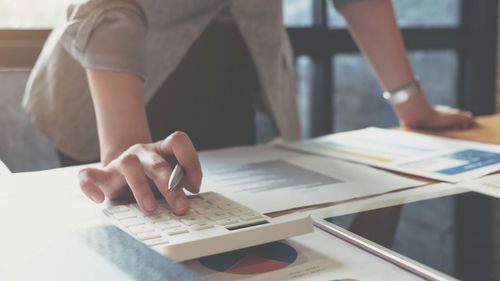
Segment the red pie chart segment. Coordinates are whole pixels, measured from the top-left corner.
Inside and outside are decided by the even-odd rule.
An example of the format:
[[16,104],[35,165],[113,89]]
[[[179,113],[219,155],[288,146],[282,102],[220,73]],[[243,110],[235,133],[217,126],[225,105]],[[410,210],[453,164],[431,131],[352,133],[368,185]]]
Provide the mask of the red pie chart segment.
[[199,261],[202,265],[214,271],[223,272],[234,274],[249,275],[269,272],[284,268],[290,265],[297,259],[298,255],[297,251],[294,248],[287,244],[282,242],[274,242],[216,255],[200,258]]
[[245,258],[228,270],[226,271],[227,273],[247,275],[256,274],[274,271],[288,266],[290,264],[284,262],[269,260],[263,258],[255,257],[245,257]]

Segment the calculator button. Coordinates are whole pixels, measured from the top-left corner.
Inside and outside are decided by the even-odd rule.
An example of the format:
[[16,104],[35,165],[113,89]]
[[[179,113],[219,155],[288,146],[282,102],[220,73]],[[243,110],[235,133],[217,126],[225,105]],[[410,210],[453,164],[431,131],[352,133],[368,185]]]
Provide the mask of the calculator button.
[[217,205],[220,209],[227,210],[240,207],[240,205],[234,203],[229,201],[221,201],[223,202],[218,202]]
[[252,213],[252,211],[248,209],[244,208],[234,208],[236,209],[231,209],[229,212],[231,215],[238,216],[246,215]]
[[164,231],[167,234],[171,236],[186,233],[188,233],[188,230],[186,228],[182,227],[178,227],[176,228],[168,229]]
[[190,206],[195,207],[195,208],[198,207],[213,207],[213,205],[208,202],[204,201],[200,201],[192,202],[190,200]]
[[256,220],[262,218],[262,216],[258,214],[254,213],[250,214],[249,214],[241,216],[240,217],[241,220],[246,221]]
[[218,220],[215,222],[219,225],[224,226],[233,224],[238,223],[239,223],[239,220],[237,220],[233,218],[225,218],[227,219]]
[[200,216],[192,216],[194,217],[182,218],[180,221],[185,224],[187,225],[191,225],[199,223],[203,223],[207,221],[206,220],[204,217]]
[[135,209],[141,211],[141,210],[137,203],[133,203],[128,206],[132,209]]
[[220,196],[211,192],[207,192],[209,193],[204,193],[202,196],[204,200],[209,201],[211,200],[215,201],[219,201],[224,199]]
[[228,218],[232,217],[231,216],[227,214],[221,213],[223,214],[217,213],[219,214],[215,214],[207,216],[210,220],[216,221],[221,220]]
[[[135,204],[131,204],[111,207],[103,210],[107,217],[135,239],[163,253],[167,253],[175,247],[175,252],[185,256],[184,249],[196,244],[212,247],[217,245],[206,245],[202,243],[210,243],[212,237],[216,237],[216,241],[222,241],[233,234],[245,231],[245,227],[267,221],[267,217],[245,206],[216,193],[204,193],[200,196],[188,196],[190,208],[185,215],[176,215],[164,200],[158,200],[158,208],[153,212],[144,212]],[[186,254],[190,257],[196,257],[196,254]],[[188,252],[197,252],[192,247]],[[232,232],[228,230],[240,229],[240,231]],[[261,235],[255,234],[254,241]],[[262,227],[262,231],[267,230]]]
[[126,211],[128,212],[122,212],[116,213],[112,215],[114,219],[121,220],[132,218],[138,217],[136,213],[131,211]]
[[189,218],[195,216],[199,216],[198,212],[192,209],[189,209],[186,213],[182,215],[178,215],[172,214],[172,218],[178,219],[180,220],[185,218]]
[[199,213],[201,214],[205,213],[210,212],[215,208],[217,207],[208,203],[204,203],[206,204],[202,204],[191,206],[191,208],[195,210]]
[[158,227],[158,228],[162,230],[178,227],[182,226],[181,225],[178,221],[174,220],[169,220],[171,221],[166,221],[154,224]]
[[212,224],[208,223],[199,223],[197,224],[191,225],[191,228],[194,230],[199,231],[197,230],[202,230],[211,228],[215,227]]
[[138,225],[145,224],[145,221],[143,219],[135,218],[131,218],[129,219],[121,220],[120,222],[123,226],[128,227]]
[[142,225],[134,226],[127,229],[133,234],[137,234],[141,233],[154,231],[154,228],[148,225],[144,225],[146,224]]
[[140,209],[138,210],[143,217],[148,217],[157,215],[161,214],[159,210],[157,209],[153,211],[149,212],[146,212]]
[[171,215],[174,213],[169,209],[168,205],[159,205],[157,209],[158,213],[169,215]]
[[146,216],[146,218],[150,221],[154,223],[159,222],[171,220],[171,217],[166,214],[158,213],[160,214],[150,215]]
[[165,238],[161,237],[157,238],[149,239],[143,241],[146,245],[151,246],[159,245],[161,244],[165,244],[169,243],[169,240]]
[[117,205],[119,206],[108,207],[110,208],[104,209],[110,214],[114,214],[122,212],[125,212],[129,210],[130,209],[126,206],[122,205]]
[[207,212],[204,213],[205,216],[211,216],[216,215],[214,216],[220,215],[224,215],[228,216],[227,212],[218,208],[214,206],[211,211]]
[[144,232],[146,233],[141,233],[137,235],[137,238],[141,240],[146,240],[158,238],[161,238],[161,234],[157,232]]

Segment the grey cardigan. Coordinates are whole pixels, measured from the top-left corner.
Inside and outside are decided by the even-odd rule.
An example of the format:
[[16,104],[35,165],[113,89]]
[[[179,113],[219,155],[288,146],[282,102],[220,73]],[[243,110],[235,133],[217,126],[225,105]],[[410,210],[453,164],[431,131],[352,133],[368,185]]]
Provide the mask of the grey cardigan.
[[[282,0],[91,0],[72,5],[68,8],[66,20],[57,26],[50,35],[29,78],[23,103],[24,108],[40,131],[44,133],[60,151],[76,159],[84,161],[99,159],[99,148],[95,116],[84,68],[94,68],[134,73],[143,79],[144,101],[148,102],[180,62],[188,49],[206,27],[224,8],[228,8],[234,22],[238,27],[254,61],[261,87],[261,101],[283,139],[296,139],[300,137],[300,130],[296,97],[296,87],[293,66],[293,53],[282,20]],[[337,8],[363,0],[337,0],[335,4]]]

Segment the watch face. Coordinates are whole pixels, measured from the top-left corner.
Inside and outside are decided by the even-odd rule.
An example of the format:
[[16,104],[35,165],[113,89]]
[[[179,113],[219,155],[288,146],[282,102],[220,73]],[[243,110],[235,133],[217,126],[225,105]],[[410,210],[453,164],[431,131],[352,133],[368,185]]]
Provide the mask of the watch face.
[[392,92],[386,91],[383,92],[383,96],[389,103],[394,104],[398,104],[406,102],[409,98],[421,92],[421,89],[418,81],[416,80],[409,84]]

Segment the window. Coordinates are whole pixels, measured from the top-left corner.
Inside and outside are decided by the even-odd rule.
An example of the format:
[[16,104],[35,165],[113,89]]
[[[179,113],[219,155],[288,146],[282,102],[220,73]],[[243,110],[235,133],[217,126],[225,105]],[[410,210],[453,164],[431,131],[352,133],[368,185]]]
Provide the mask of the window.
[[[381,97],[381,89],[372,71],[358,51],[346,29],[345,21],[328,0],[283,0],[284,21],[287,27],[296,56],[297,83],[299,91],[298,96],[304,138],[311,137],[327,133],[361,128],[372,125],[385,127],[398,125],[397,119],[390,108]],[[471,2],[463,0],[393,0],[396,16],[404,37],[414,71],[419,78],[429,101],[434,104],[442,104],[470,110],[477,114],[493,113],[494,107],[496,43],[497,31],[497,1],[481,0]],[[359,110],[363,110],[364,114],[358,114]]]
[[[298,88],[298,100],[304,137],[311,137],[332,132],[356,129],[368,126],[379,126],[384,127],[397,126],[398,122],[391,108],[381,97],[381,89],[371,69],[358,51],[345,28],[345,23],[342,18],[332,7],[330,3],[323,0],[296,1],[284,0],[284,18],[296,56],[296,69]],[[467,1],[463,0],[393,0],[396,14],[406,44],[413,69],[420,80],[429,101],[434,104],[443,104],[471,110],[476,114],[493,113],[495,103],[496,59],[498,13],[498,1],[488,0]],[[454,207],[455,215],[433,216],[435,225],[441,225],[443,220],[455,219],[452,226],[465,229],[471,217],[490,217],[492,210],[487,202],[477,200],[469,204],[473,197],[454,201],[440,201],[436,208],[412,210],[409,214],[421,223],[422,227],[429,225],[430,220],[422,220],[422,213],[429,212],[435,215],[441,211],[443,206]],[[451,270],[464,270],[463,274],[473,280],[472,268],[482,266],[473,264],[468,260],[449,260],[454,255],[450,243],[443,243],[449,255],[432,261],[444,263]],[[461,205],[476,204],[478,212],[472,215],[460,213]],[[459,245],[458,250],[479,255],[478,250],[460,247],[460,236],[451,238]],[[417,256],[422,249],[408,244]],[[411,236],[411,228],[405,229]],[[467,235],[474,235],[473,229]]]
[[0,0],[0,25],[0,29],[43,29],[50,28],[55,25],[59,18],[64,15],[66,6],[72,1],[70,0],[46,0],[42,1],[28,0],[15,0],[17,1]]
[[285,26],[302,27],[308,27],[312,26],[313,22],[313,2],[309,0],[283,0],[283,17]]
[[[357,129],[370,126],[389,127],[398,127],[398,121],[390,105],[381,98],[381,88],[366,60],[360,54],[339,54],[332,59],[334,93],[332,102],[334,107],[332,123],[336,132]],[[458,107],[457,80],[458,59],[455,52],[450,50],[440,50],[426,51],[409,51],[409,58],[414,70],[420,81],[428,100],[433,104],[441,104]]]
[[[438,1],[430,0],[394,0],[393,3],[398,23],[401,28],[414,27],[458,27],[460,24],[460,1],[454,0],[442,0]],[[345,22],[340,14],[334,9],[332,4],[328,0],[328,26],[332,28],[345,28]]]

